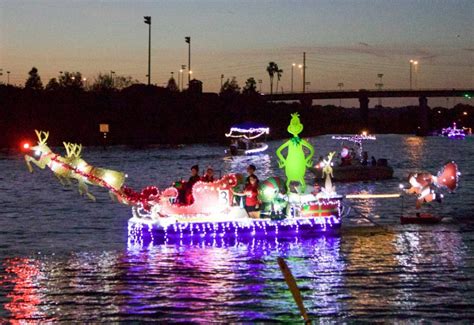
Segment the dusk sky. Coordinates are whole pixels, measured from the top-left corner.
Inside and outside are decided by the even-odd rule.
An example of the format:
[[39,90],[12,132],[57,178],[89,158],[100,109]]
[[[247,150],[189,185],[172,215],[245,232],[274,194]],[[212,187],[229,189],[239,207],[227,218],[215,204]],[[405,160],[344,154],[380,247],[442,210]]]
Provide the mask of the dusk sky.
[[[307,90],[337,89],[338,82],[343,82],[345,89],[374,88],[378,73],[383,73],[383,82],[386,88],[409,88],[409,59],[419,60],[416,84],[417,88],[473,88],[474,28],[474,0],[368,1],[235,1],[34,1],[0,0],[0,66],[4,73],[0,80],[6,81],[6,70],[11,71],[10,83],[23,84],[32,65],[38,68],[44,84],[61,71],[79,71],[91,81],[99,72],[108,73],[112,70],[121,75],[129,75],[143,82],[147,73],[148,27],[142,20],[145,15],[152,15],[152,82],[162,86],[174,70],[176,78],[181,64],[187,64],[187,46],[183,37],[192,36],[192,75],[203,82],[204,91],[218,91],[221,73],[227,78],[235,76],[242,87],[248,77],[263,80],[262,91],[269,91],[269,79],[265,69],[269,61],[275,61],[284,71],[280,86],[285,91],[290,91],[291,63],[302,64],[303,51],[307,52],[307,80],[311,83]],[[301,90],[301,72],[297,67],[294,71],[294,90]]]

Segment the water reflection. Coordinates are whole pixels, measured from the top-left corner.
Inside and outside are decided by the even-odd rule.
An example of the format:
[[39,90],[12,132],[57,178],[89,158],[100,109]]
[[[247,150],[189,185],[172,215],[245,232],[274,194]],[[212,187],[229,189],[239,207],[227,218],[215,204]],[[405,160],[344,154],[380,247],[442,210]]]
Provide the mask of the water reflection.
[[5,260],[5,267],[10,276],[5,279],[4,285],[9,300],[4,306],[18,322],[26,319],[67,321],[77,320],[88,321],[148,320],[167,321],[182,319],[193,322],[266,321],[270,320],[299,321],[299,315],[276,262],[278,256],[285,257],[299,283],[309,309],[328,315],[338,314],[340,308],[339,295],[334,293],[342,287],[345,264],[340,255],[340,237],[322,237],[317,239],[302,241],[298,239],[279,241],[263,241],[257,240],[228,247],[217,247],[209,245],[160,245],[143,248],[131,247],[124,253],[112,252],[76,254],[59,259],[44,258],[35,260],[17,259]]
[[13,258],[5,260],[5,276],[0,280],[1,286],[10,291],[5,295],[10,301],[4,304],[4,308],[11,313],[10,323],[15,324],[21,324],[23,320],[33,321],[36,320],[54,320],[48,317],[46,313],[41,309],[43,295],[39,284],[43,275],[40,270],[41,264],[37,261],[26,258]]

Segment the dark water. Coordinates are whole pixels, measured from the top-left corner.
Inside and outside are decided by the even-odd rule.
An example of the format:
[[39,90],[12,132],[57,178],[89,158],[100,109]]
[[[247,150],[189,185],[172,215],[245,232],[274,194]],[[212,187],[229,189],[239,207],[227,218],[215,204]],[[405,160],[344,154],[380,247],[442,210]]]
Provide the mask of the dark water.
[[[276,260],[279,255],[285,258],[298,281],[307,308],[312,318],[325,322],[364,321],[472,321],[474,317],[474,177],[474,142],[472,138],[460,141],[434,137],[427,138],[393,135],[385,135],[365,145],[371,156],[388,158],[395,169],[395,180],[372,183],[337,184],[338,193],[346,194],[365,190],[372,193],[395,193],[408,172],[424,169],[434,173],[449,159],[456,160],[462,173],[460,188],[441,204],[436,203],[426,208],[428,212],[446,216],[442,223],[434,226],[400,225],[401,199],[362,200],[347,202],[383,226],[375,226],[354,214],[345,220],[340,236],[268,241],[210,243],[182,246],[177,245],[137,246],[128,243],[127,224],[131,210],[110,201],[103,188],[89,188],[99,199],[94,203],[78,196],[76,187],[62,187],[49,170],[28,173],[22,157],[16,154],[0,154],[0,320],[16,322],[21,320],[85,322],[142,320],[212,322],[300,321],[298,311],[283,279]],[[247,164],[254,163],[261,179],[271,175],[281,175],[273,151],[281,142],[270,143],[271,154],[255,158],[223,159],[223,147],[187,146],[182,148],[135,150],[124,148],[85,148],[82,154],[90,164],[124,171],[129,175],[127,184],[137,189],[152,184],[164,188],[179,177],[188,177],[190,166],[198,162],[203,170],[209,164],[222,173],[244,171]],[[338,147],[338,143],[328,136],[311,139],[318,156]],[[405,198],[403,214],[414,214],[414,198]]]

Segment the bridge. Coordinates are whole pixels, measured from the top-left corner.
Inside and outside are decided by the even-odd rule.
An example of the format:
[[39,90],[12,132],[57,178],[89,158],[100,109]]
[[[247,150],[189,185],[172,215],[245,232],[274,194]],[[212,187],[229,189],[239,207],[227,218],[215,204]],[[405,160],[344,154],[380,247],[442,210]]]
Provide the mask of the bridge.
[[368,128],[368,110],[370,98],[407,98],[414,97],[419,99],[420,115],[419,113],[420,134],[426,134],[429,130],[428,118],[429,114],[428,102],[428,98],[433,97],[460,97],[471,98],[474,94],[474,89],[418,89],[414,90],[402,89],[394,89],[372,90],[361,89],[359,90],[347,90],[291,93],[279,93],[262,95],[263,99],[269,101],[300,101],[302,105],[307,107],[311,106],[313,100],[332,99],[358,99],[360,104],[360,114],[363,125]]

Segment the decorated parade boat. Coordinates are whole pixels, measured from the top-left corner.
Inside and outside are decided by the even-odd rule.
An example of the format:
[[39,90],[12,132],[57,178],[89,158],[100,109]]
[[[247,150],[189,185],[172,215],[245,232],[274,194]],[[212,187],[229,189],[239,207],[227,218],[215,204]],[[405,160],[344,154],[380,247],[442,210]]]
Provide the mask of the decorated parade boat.
[[[124,185],[126,175],[120,172],[91,166],[81,158],[82,145],[63,143],[68,154],[64,157],[52,151],[46,144],[49,132],[37,131],[38,145],[31,148],[35,155],[25,155],[26,162],[31,173],[33,164],[43,169],[49,167],[62,184],[70,184],[72,179],[78,182],[79,192],[95,201],[95,197],[88,191],[88,184],[107,188],[111,197],[132,208],[132,217],[129,221],[129,235],[132,241],[142,242],[186,237],[207,238],[228,236],[233,237],[264,237],[312,235],[331,232],[340,228],[342,216],[347,212],[342,205],[342,197],[336,193],[327,173],[327,186],[318,192],[307,190],[304,178],[306,167],[310,166],[314,150],[307,141],[298,137],[303,127],[296,112],[292,117],[288,131],[294,136],[277,150],[280,168],[284,168],[287,177],[286,184],[277,177],[272,177],[262,182],[256,192],[261,206],[254,210],[241,207],[234,198],[238,194],[247,197],[253,195],[241,174],[228,174],[213,182],[198,181],[191,185],[178,182],[173,186],[161,191],[156,187],[150,186],[138,192]],[[286,158],[282,153],[287,149]],[[296,189],[291,192],[286,189]],[[191,194],[190,200],[187,194]]]
[[[390,179],[393,177],[393,168],[388,165],[388,159],[378,159],[376,162],[374,157],[370,162],[367,153],[363,151],[363,141],[368,140],[376,140],[375,136],[366,134],[364,131],[362,134],[350,136],[333,136],[331,139],[342,140],[341,161],[337,163],[333,162],[329,162],[333,165],[333,180],[341,182],[370,181]],[[323,169],[328,162],[323,160],[319,162],[313,167],[309,168],[312,173],[319,179],[323,177]],[[354,144],[357,148],[355,149],[345,145],[344,141]]]
[[[285,183],[278,177],[271,177],[258,184],[256,177],[251,175],[246,180],[241,174],[228,174],[216,180],[198,180],[192,183],[177,182],[172,186],[161,191],[155,186],[146,187],[140,191],[136,191],[124,185],[126,178],[124,173],[90,165],[81,157],[82,145],[63,142],[67,153],[65,157],[53,152],[45,143],[50,133],[37,130],[38,144],[30,149],[35,155],[24,155],[30,173],[33,172],[32,163],[42,169],[49,168],[63,185],[71,184],[71,180],[77,181],[80,194],[95,201],[95,197],[88,191],[88,184],[106,188],[112,198],[132,208],[132,217],[129,221],[129,242],[134,243],[163,243],[171,240],[196,239],[214,240],[212,238],[265,238],[314,236],[320,234],[337,232],[341,225],[342,218],[350,212],[342,203],[343,198],[358,199],[400,197],[400,194],[352,194],[343,196],[338,194],[331,180],[334,175],[331,161],[336,152],[329,153],[322,170],[322,175],[326,179],[323,187],[307,188],[304,177],[307,167],[312,166],[313,148],[311,144],[298,136],[304,128],[295,112],[287,129],[294,136],[281,145],[276,151],[279,167],[284,169],[286,177]],[[441,200],[442,195],[433,188],[447,188],[451,193],[457,187],[459,174],[456,163],[450,162],[435,176],[428,173],[417,173],[412,175],[409,180],[412,187],[405,192],[417,195],[417,209],[423,203]],[[245,197],[245,208],[236,199],[237,195]],[[428,221],[425,215],[414,221]],[[411,222],[407,216],[402,222]]]
[[458,129],[455,122],[454,122],[452,127],[444,128],[442,130],[440,134],[442,136],[447,137],[451,139],[464,139],[466,135],[466,132],[464,128],[459,129],[459,127]]
[[228,149],[225,152],[233,156],[244,155],[253,155],[263,153],[268,149],[268,145],[264,141],[270,130],[268,126],[253,122],[245,122],[232,126],[229,132],[224,135],[232,140]]

